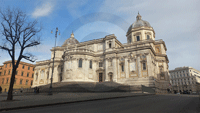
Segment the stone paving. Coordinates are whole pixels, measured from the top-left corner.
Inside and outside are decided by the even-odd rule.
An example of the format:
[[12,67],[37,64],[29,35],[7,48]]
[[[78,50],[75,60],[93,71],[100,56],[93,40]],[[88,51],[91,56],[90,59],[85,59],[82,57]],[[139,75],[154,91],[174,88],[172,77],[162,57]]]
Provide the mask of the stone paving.
[[111,92],[113,93],[54,93],[53,95],[49,95],[45,93],[28,95],[19,94],[15,94],[13,97],[13,101],[5,101],[7,97],[7,94],[0,94],[0,111],[12,109],[17,109],[28,108],[45,106],[52,105],[62,104],[78,102],[84,101],[88,101],[106,99],[117,98],[135,96],[142,96],[151,95],[153,94],[135,93],[116,93]]

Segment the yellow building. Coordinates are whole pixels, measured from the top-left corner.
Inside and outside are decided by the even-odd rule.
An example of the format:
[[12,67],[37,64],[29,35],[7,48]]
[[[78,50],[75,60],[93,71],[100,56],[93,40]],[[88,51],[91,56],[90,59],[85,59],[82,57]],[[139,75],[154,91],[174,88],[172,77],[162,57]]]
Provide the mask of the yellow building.
[[[15,77],[15,82],[13,88],[13,89],[26,88],[30,88],[33,82],[34,70],[35,66],[32,64],[27,63],[23,62],[20,62],[18,67],[17,70]],[[5,65],[0,66],[0,85],[2,88],[2,92],[7,92],[9,88],[10,84],[10,81],[12,73],[12,61],[7,61],[3,63]]]

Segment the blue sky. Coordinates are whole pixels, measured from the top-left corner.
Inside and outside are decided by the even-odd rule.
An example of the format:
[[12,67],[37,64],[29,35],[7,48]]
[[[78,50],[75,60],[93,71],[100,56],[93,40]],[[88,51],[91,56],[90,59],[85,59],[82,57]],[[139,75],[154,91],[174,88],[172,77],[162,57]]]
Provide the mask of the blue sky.
[[[16,7],[21,9],[26,12],[30,19],[36,19],[42,23],[43,29],[41,33],[42,35],[42,45],[26,50],[30,52],[38,57],[38,61],[43,60],[50,59],[51,54],[50,50],[54,45],[54,38],[55,34],[50,34],[51,30],[55,30],[57,26],[61,34],[57,40],[57,45],[61,46],[64,41],[69,38],[72,31],[74,32],[75,36],[80,42],[93,39],[102,38],[106,35],[111,34],[115,34],[121,43],[126,43],[126,32],[128,28],[136,19],[137,14],[138,10],[142,16],[142,19],[148,21],[154,29],[156,34],[155,40],[162,39],[165,41],[167,48],[167,53],[169,60],[169,70],[173,69],[177,67],[190,66],[200,70],[200,43],[200,14],[199,12],[200,8],[198,5],[200,2],[199,0],[169,0],[165,1],[157,0],[0,0],[0,6],[1,10],[10,7]],[[5,52],[0,50],[0,65],[2,65],[4,61],[10,60],[9,55]]]

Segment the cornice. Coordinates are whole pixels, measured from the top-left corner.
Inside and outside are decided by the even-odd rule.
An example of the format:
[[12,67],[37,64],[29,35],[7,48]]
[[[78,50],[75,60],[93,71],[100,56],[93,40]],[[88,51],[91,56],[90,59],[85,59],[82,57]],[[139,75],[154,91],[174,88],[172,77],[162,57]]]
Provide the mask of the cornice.
[[[25,65],[28,66],[35,67],[35,65],[33,64],[28,63],[20,61],[19,64]],[[12,63],[12,60],[8,60],[10,61],[6,61],[2,64],[4,64]],[[18,60],[15,60],[15,64],[17,61]],[[4,67],[2,66],[4,65],[0,66],[0,67]]]
[[[151,27],[146,27],[142,26],[144,27],[140,27],[129,30],[126,35],[127,36],[132,32],[134,32],[142,30],[146,30],[153,31],[154,35],[155,33],[155,32],[153,28]],[[155,37],[154,36],[154,38],[155,38]]]

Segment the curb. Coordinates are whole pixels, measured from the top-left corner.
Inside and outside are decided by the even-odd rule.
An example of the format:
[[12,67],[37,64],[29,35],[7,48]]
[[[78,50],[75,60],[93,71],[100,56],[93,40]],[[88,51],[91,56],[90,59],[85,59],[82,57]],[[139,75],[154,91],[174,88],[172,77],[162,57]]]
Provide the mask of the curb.
[[74,103],[85,102],[92,101],[103,100],[114,99],[121,98],[132,97],[143,96],[147,96],[156,95],[154,94],[145,94],[143,95],[137,95],[123,96],[114,97],[100,98],[95,99],[81,100],[77,101],[65,102],[54,103],[39,105],[25,106],[10,108],[6,108],[0,109],[0,112],[3,111],[16,110],[21,109],[25,109],[39,107],[43,107],[55,105],[67,104]]

